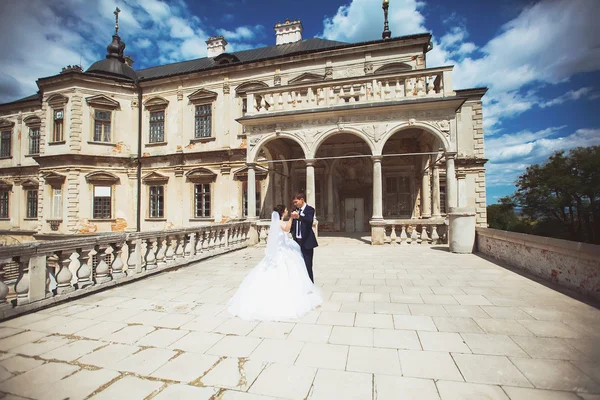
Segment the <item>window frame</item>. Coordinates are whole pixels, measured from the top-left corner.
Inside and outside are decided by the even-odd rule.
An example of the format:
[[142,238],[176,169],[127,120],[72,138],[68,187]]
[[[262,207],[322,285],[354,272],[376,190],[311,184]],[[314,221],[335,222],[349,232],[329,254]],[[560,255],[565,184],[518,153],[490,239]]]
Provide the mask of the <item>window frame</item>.
[[[211,183],[194,183],[193,187],[194,209],[194,219],[208,219],[212,217],[212,197],[213,193]],[[203,187],[201,192],[198,191],[198,187]],[[200,210],[202,215],[197,212]],[[201,202],[200,207],[199,206],[199,201]],[[204,190],[208,188],[208,191]]]
[[[40,126],[30,126],[29,129],[29,136],[28,155],[36,155],[40,154],[41,140],[41,130]],[[37,143],[36,147],[37,151],[36,152],[32,151],[34,148],[33,143]],[[36,130],[37,131],[37,135],[33,135],[33,134]]]
[[[96,143],[113,143],[113,132],[114,126],[113,122],[114,118],[112,110],[106,109],[99,107],[93,107],[93,124],[92,141]],[[108,116],[108,119],[104,119],[98,118],[99,113],[103,113]],[[98,126],[102,127],[101,128],[100,136],[98,136]],[[108,140],[106,140],[106,132],[108,126]]]
[[10,194],[11,190],[8,188],[0,188],[0,219],[5,220],[11,219],[10,218]]
[[0,132],[0,158],[8,158],[12,157],[12,129],[2,129]]
[[[212,121],[213,117],[213,107],[212,103],[199,103],[194,105],[194,139],[202,139],[209,138],[213,137],[212,132],[213,125]],[[208,127],[208,134],[203,135],[201,131],[199,136],[199,134],[199,120],[204,119]],[[199,109],[209,110],[207,111],[209,112],[199,113]]]
[[[161,109],[149,109],[149,135],[148,139],[150,144],[159,143],[165,143],[166,133],[165,127],[166,115],[166,108]],[[162,125],[162,135],[161,140],[153,140],[153,126],[159,126],[159,124]],[[153,114],[157,114],[162,112],[162,119],[157,119],[153,121]]]
[[[50,185],[51,191],[50,203],[51,213],[50,219],[62,219],[63,211],[63,185],[58,186],[54,186]],[[56,202],[58,198],[58,203]]]
[[[26,189],[26,197],[25,195],[26,203],[26,219],[37,219],[39,214],[38,210],[39,208],[39,193],[38,189]],[[32,200],[36,201],[35,202],[35,207],[32,208]],[[35,194],[35,199],[31,199],[31,195]],[[32,213],[33,210],[33,215]]]
[[[64,124],[65,108],[57,108],[52,110],[53,119],[52,142],[55,143],[62,142],[65,140],[64,135]],[[60,118],[57,118],[57,113],[62,113]]]
[[[94,184],[96,185],[92,185],[92,220],[112,220],[113,204],[113,197],[114,189],[112,185]],[[96,196],[96,188],[108,188],[110,192],[110,196]],[[106,207],[108,207],[108,214],[106,214]]]
[[[166,184],[148,184],[148,219],[165,219],[165,188]],[[152,192],[154,188],[159,189],[163,192],[154,194]],[[153,201],[159,202],[154,208],[153,206]],[[156,215],[153,215],[153,213],[156,207]]]

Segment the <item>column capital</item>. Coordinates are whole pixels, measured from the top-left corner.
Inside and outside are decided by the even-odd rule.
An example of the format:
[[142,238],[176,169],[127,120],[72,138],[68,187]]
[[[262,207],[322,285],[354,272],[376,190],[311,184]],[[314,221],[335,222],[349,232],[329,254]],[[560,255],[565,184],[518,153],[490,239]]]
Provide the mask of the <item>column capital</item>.
[[375,162],[381,162],[383,159],[383,155],[374,155],[372,156],[371,157],[372,161]]
[[306,166],[314,166],[316,162],[316,160],[314,159],[305,159]]
[[465,171],[456,171],[456,175],[457,179],[465,179],[467,174]]
[[256,163],[254,162],[247,162],[246,165],[248,168],[254,169],[256,167]]
[[447,160],[448,159],[455,159],[457,155],[457,152],[454,152],[446,151],[444,154]]

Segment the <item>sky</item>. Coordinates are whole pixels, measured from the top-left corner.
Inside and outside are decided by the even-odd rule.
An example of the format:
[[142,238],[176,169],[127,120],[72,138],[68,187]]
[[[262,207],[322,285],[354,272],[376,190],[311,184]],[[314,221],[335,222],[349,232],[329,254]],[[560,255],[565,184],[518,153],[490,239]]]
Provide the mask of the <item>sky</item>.
[[[455,89],[489,87],[483,101],[488,205],[514,192],[516,181],[528,165],[544,162],[555,151],[600,144],[600,25],[596,22],[600,11],[600,0],[500,0],[490,1],[468,0],[390,0],[390,28],[393,37],[426,32],[433,34],[433,50],[427,54],[427,67],[454,65],[453,84]],[[2,0],[0,21],[0,103],[37,93],[37,78],[55,75],[65,66],[79,64],[85,69],[104,56],[114,30],[114,9],[120,7],[120,35],[127,45],[125,52],[135,60],[134,69],[138,69],[206,56],[206,38],[224,34],[228,52],[276,44],[273,25],[288,19],[300,19],[304,27],[303,38],[317,37],[348,42],[357,42],[380,39],[383,28],[383,14],[380,0],[314,0],[292,1],[254,0]]]

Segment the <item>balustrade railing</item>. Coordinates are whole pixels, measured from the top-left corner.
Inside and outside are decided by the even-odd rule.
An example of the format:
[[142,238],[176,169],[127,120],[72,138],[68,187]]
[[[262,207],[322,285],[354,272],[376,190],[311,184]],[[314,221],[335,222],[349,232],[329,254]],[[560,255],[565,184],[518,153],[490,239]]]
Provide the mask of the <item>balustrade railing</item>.
[[442,97],[452,95],[451,77],[452,67],[441,67],[439,68],[423,69],[383,75],[372,75],[291,85],[257,89],[247,92],[247,116],[260,114],[329,107],[359,103],[366,103],[381,102],[429,97]]
[[385,236],[385,243],[393,245],[428,244],[444,244],[448,242],[448,227],[444,219],[417,220],[413,219],[401,219],[399,220],[385,220],[386,225]]
[[[122,282],[136,279],[150,273],[174,266],[185,264],[248,246],[251,223],[247,222],[195,227],[175,230],[131,233],[108,234],[99,236],[31,243],[0,247],[0,319],[15,315],[37,307],[34,303],[51,298],[49,303]],[[14,278],[18,270],[18,278]]]

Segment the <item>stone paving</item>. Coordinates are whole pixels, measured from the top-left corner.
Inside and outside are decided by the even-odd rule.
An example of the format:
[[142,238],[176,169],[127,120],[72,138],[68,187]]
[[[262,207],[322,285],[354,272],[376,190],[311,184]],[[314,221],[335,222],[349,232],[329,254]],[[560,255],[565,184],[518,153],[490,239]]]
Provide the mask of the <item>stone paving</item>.
[[1,323],[0,336],[0,399],[171,399],[252,400],[285,399],[445,399],[551,399],[600,399],[600,311],[474,255],[451,255],[445,248],[414,245],[372,247],[363,240],[325,237],[316,251],[315,275],[327,301],[318,309],[296,322],[258,323],[231,318],[225,306],[243,278],[265,253],[263,248],[245,249]]

